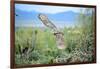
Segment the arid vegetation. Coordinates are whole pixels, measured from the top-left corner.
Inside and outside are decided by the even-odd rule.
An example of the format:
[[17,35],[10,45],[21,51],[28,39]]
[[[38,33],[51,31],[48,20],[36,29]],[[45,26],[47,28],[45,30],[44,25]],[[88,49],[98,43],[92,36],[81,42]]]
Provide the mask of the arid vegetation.
[[90,14],[87,13],[91,10],[87,9],[83,12],[79,12],[81,13],[76,17],[76,25],[73,27],[65,27],[61,29],[60,29],[64,34],[64,42],[67,47],[63,50],[58,49],[56,43],[55,37],[51,31],[51,30],[47,28],[42,28],[44,29],[33,27],[35,28],[29,27],[20,27],[16,28],[15,35],[15,60],[16,64],[44,64],[61,63],[67,63],[84,62],[93,62],[95,58],[94,53],[94,33],[94,11],[90,12],[92,13]]

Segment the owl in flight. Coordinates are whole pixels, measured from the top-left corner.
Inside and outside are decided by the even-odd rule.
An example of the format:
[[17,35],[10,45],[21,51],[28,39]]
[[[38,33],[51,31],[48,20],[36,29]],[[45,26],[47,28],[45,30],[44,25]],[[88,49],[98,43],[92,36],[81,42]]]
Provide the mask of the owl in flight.
[[56,41],[58,49],[65,49],[66,47],[64,43],[64,35],[63,37],[64,34],[62,32],[58,31],[57,27],[53,24],[45,14],[39,14],[38,18],[40,19],[45,26],[53,30],[54,32],[54,34]]

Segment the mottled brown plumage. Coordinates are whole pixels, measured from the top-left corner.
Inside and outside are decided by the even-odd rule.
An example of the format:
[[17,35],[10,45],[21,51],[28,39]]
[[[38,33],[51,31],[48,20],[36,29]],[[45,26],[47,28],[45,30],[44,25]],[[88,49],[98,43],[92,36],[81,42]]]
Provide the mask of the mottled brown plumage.
[[58,31],[57,27],[49,20],[47,16],[43,14],[39,14],[39,18],[45,26],[53,30],[54,34],[54,35],[56,38],[55,37],[58,49],[65,49],[66,47],[64,41],[64,35],[63,37],[64,34],[63,33]]

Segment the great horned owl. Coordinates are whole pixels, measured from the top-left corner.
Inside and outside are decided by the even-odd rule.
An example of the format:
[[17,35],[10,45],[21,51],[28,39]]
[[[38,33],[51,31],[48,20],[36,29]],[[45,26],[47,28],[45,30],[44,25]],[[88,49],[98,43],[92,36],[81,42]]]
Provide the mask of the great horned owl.
[[39,18],[45,26],[46,26],[54,31],[54,35],[56,39],[57,47],[59,49],[65,49],[66,47],[64,42],[64,38],[63,33],[59,32],[56,26],[49,20],[47,16],[43,14],[39,14]]

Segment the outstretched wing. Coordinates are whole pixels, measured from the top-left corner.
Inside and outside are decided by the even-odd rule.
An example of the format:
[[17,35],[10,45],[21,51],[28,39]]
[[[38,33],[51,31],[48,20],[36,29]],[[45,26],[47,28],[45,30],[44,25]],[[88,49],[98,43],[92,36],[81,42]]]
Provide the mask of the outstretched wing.
[[43,14],[39,14],[39,18],[45,26],[50,27],[48,28],[55,30],[53,31],[57,31],[57,27],[49,20],[47,16]]

